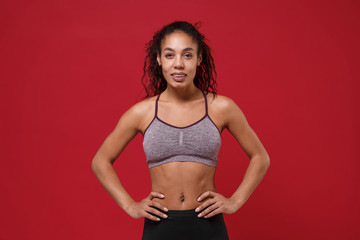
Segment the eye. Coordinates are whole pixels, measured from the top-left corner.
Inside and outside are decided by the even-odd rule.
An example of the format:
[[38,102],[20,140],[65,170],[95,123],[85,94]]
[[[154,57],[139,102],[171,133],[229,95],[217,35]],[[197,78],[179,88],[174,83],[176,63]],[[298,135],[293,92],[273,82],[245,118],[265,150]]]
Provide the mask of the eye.
[[172,56],[172,54],[165,54],[166,59],[167,58]]
[[191,58],[193,55],[189,53],[188,53],[184,55],[188,58]]

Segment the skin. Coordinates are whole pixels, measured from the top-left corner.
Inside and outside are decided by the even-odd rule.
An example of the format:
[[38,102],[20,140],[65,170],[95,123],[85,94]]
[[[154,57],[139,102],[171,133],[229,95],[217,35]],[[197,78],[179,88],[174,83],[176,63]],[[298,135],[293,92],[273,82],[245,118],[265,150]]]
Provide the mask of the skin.
[[[102,185],[123,210],[133,218],[145,217],[152,220],[157,221],[168,216],[157,209],[162,209],[165,213],[169,210],[179,210],[196,209],[200,217],[208,218],[220,213],[232,214],[238,210],[247,200],[263,178],[270,164],[269,156],[256,134],[249,125],[241,109],[230,98],[220,95],[213,99],[213,94],[207,94],[208,113],[221,133],[225,128],[232,134],[251,160],[241,183],[232,196],[228,198],[217,192],[214,182],[216,168],[194,162],[173,162],[160,165],[149,169],[152,186],[151,193],[145,198],[138,202],[132,199],[122,185],[112,165],[129,142],[139,133],[143,135],[145,130],[154,117],[156,95],[133,105],[123,114],[114,129],[105,140],[95,155],[92,164],[93,171]],[[158,118],[172,125],[180,127],[188,126],[202,118],[205,113],[205,107],[204,98],[201,92],[193,83],[197,68],[202,60],[201,55],[197,55],[197,45],[190,36],[180,31],[175,31],[164,38],[161,44],[161,55],[158,55],[157,60],[162,67],[163,74],[167,82],[167,89],[161,94],[158,104]],[[181,81],[175,81],[170,74],[174,72],[184,72],[188,75]]]

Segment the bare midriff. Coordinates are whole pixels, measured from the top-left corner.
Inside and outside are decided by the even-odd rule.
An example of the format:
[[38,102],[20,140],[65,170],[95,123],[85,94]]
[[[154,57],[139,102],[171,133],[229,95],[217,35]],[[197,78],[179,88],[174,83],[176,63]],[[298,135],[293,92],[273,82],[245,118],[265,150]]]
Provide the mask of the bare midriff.
[[152,191],[162,193],[166,198],[153,198],[152,200],[161,204],[170,210],[188,210],[196,208],[209,198],[206,198],[201,201],[197,201],[198,197],[203,193],[210,190],[211,191],[216,192],[214,181],[214,179],[216,168],[204,164],[193,162],[171,162],[150,168],[150,173],[152,184]]

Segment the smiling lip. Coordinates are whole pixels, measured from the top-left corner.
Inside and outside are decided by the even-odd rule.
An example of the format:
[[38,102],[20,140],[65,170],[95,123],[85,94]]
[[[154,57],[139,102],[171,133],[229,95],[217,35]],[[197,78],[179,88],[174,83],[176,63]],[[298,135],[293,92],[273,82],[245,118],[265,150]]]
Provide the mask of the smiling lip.
[[183,72],[175,72],[170,75],[185,75],[185,76],[187,75]]
[[[179,82],[183,80],[186,76],[186,74],[182,72],[179,72],[171,74],[172,78],[176,81]],[[174,75],[184,75],[180,77]]]

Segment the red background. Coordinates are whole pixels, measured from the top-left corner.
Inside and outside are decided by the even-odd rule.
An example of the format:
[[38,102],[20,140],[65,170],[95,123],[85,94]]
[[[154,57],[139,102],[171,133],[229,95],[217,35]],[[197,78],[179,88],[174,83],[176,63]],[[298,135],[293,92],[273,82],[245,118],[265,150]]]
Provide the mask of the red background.
[[[234,214],[224,215],[231,239],[359,239],[359,141],[359,5],[358,1],[160,1],[12,1],[0,1],[0,34],[1,166],[0,239],[141,239],[143,219],[131,219],[115,202],[102,187],[91,170],[91,160],[106,137],[113,129],[121,115],[144,95],[140,81],[145,54],[144,47],[156,30],[175,20],[202,21],[204,25],[200,29],[210,41],[218,75],[219,94],[232,98],[240,107],[270,155],[271,165],[263,180],[245,204]],[[140,133],[127,147],[114,165],[122,183],[134,199],[139,201],[150,193],[151,185],[142,145],[142,137]],[[225,130],[223,134],[216,179],[217,190],[229,198],[241,182],[249,160],[235,139]]]

